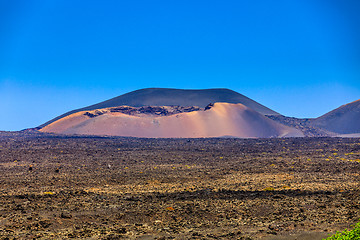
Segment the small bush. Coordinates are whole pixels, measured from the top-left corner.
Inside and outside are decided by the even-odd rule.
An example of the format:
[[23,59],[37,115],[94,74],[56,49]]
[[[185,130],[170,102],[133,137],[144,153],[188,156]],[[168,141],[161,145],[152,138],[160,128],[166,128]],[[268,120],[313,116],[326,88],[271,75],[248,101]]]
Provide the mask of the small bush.
[[335,234],[325,239],[326,240],[359,240],[360,238],[360,222],[355,225],[353,230],[350,230],[350,231],[346,229],[342,232],[338,232]]

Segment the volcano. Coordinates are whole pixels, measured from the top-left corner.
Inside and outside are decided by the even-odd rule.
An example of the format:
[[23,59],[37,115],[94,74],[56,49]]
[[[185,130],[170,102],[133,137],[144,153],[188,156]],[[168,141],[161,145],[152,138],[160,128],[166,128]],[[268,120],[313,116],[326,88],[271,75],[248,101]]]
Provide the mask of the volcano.
[[54,122],[44,127],[39,131],[67,134],[105,135],[156,138],[190,138],[213,137],[267,138],[272,137],[299,137],[303,136],[302,132],[296,129],[285,126],[275,122],[250,108],[242,104],[220,103],[216,103],[203,109],[197,107],[181,108],[187,110],[181,112],[178,107],[158,107],[151,107],[153,106],[138,108],[124,106],[120,107],[99,109],[90,111],[82,111],[69,115]]
[[156,138],[185,138],[218,137],[261,138],[278,137],[299,137],[303,136],[302,132],[294,128],[285,126],[270,119],[264,115],[278,115],[278,113],[238,93],[228,89],[183,90],[179,89],[150,88],[134,91],[106,101],[66,113],[42,125],[40,131],[64,134],[76,134],[122,136]]
[[40,126],[43,127],[57,120],[77,112],[120,106],[130,106],[134,107],[149,106],[181,106],[185,107],[192,106],[204,107],[211,103],[219,102],[234,103],[240,103],[264,115],[277,115],[280,114],[243,95],[232,90],[223,88],[213,89],[193,90],[162,88],[147,88],[130,92],[108,100],[82,108],[70,111],[51,120]]

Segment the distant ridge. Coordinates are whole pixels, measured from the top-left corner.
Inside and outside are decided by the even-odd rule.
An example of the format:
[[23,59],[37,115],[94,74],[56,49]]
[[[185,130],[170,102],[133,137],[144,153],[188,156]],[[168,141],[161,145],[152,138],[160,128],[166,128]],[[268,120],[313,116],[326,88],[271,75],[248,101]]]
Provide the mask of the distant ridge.
[[41,128],[57,120],[77,112],[84,111],[88,111],[92,110],[112,107],[123,106],[123,105],[135,107],[148,106],[184,106],[182,107],[196,106],[204,108],[206,106],[210,103],[220,102],[229,103],[240,103],[264,115],[278,115],[280,114],[243,95],[230,89],[221,88],[194,90],[190,90],[166,88],[146,88],[127,93],[111,99],[92,105],[65,113],[39,126]]
[[315,119],[312,123],[312,125],[332,132],[340,134],[351,134],[360,133],[360,98],[359,100],[343,105],[338,108],[327,113]]

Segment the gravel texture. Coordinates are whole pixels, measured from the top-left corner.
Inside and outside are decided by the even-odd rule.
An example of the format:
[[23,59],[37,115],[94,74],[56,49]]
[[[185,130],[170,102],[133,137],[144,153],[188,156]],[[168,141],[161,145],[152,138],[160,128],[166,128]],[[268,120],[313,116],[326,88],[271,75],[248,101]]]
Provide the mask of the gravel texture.
[[72,137],[40,133],[30,132],[0,132],[0,239],[220,239],[320,239],[330,233],[348,228],[360,219],[360,139],[322,138],[256,139],[145,139],[113,137]]

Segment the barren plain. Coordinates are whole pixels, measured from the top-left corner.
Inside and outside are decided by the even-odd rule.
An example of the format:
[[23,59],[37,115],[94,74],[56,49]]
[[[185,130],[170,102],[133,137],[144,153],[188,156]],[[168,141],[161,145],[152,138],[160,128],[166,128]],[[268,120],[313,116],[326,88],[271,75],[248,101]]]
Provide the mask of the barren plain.
[[148,139],[115,137],[67,136],[30,132],[0,132],[0,239],[204,239],[308,239],[320,239],[337,230],[344,230],[360,220],[360,138],[306,138],[260,139],[210,138],[198,139]]

